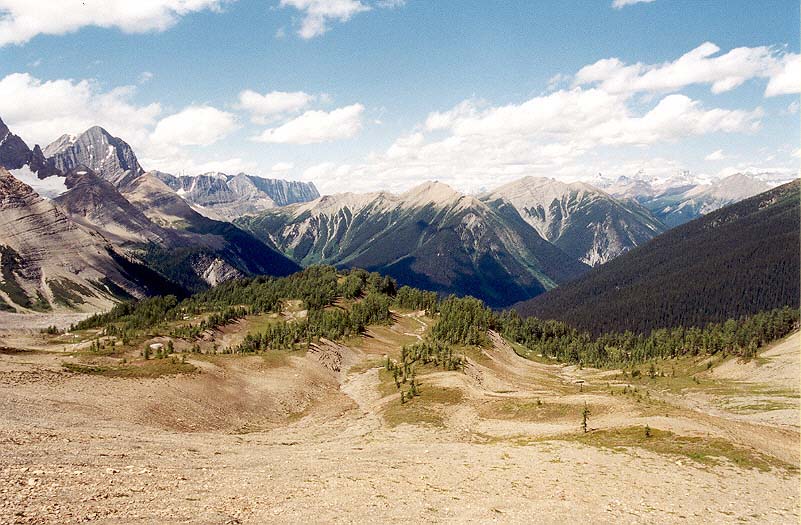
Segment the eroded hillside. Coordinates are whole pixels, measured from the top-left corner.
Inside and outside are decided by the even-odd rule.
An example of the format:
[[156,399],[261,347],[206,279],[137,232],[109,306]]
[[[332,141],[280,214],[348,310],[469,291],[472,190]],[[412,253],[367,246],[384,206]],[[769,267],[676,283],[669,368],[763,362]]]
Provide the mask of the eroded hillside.
[[[362,305],[387,282],[362,274],[362,288],[338,276],[333,300],[324,285],[306,289],[303,283],[278,281],[288,295],[306,294],[305,299],[281,299],[278,309],[269,297],[270,284],[251,290],[265,301],[250,314],[223,304],[225,296],[245,299],[245,289],[206,292],[203,308],[182,303],[180,316],[153,303],[147,310],[163,319],[151,324],[141,309],[104,319],[101,326],[49,334],[5,325],[0,334],[0,380],[3,502],[0,511],[3,522],[199,522],[222,523],[387,521],[511,522],[592,520],[599,523],[704,522],[796,523],[799,517],[799,442],[798,333],[762,348],[755,360],[740,361],[728,354],[692,355],[634,363],[621,368],[595,369],[556,362],[511,342],[494,331],[478,331],[477,344],[447,343],[446,338],[474,337],[456,332],[449,312],[435,313],[430,295],[398,291],[391,304]],[[303,333],[303,325],[342,336],[299,342],[284,334]],[[588,412],[586,433],[581,427],[585,406]]]

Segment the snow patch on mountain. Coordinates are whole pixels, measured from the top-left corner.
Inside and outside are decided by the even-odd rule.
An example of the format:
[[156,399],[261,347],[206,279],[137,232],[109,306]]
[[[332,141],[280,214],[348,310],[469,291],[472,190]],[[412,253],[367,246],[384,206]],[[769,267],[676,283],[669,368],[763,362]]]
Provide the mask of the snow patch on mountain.
[[8,171],[18,180],[31,187],[40,196],[48,199],[52,199],[68,191],[66,184],[66,178],[54,175],[40,180],[37,175],[32,171],[28,165],[25,165],[21,168]]

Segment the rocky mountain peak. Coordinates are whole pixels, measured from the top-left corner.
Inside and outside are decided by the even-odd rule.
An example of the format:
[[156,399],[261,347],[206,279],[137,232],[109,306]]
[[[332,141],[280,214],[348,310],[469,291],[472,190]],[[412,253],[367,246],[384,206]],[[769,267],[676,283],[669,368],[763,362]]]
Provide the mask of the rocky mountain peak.
[[208,217],[232,220],[245,215],[253,215],[274,207],[311,201],[320,196],[315,186],[310,183],[277,179],[269,179],[242,173],[233,175],[217,172],[211,172],[193,176],[176,176],[154,171],[155,176],[175,191],[186,201],[195,206],[196,210]]
[[130,145],[120,138],[113,136],[101,126],[93,126],[78,136],[64,135],[49,145],[44,150],[44,154],[53,160],[54,166],[64,172],[70,171],[80,165],[90,168],[100,176],[118,186],[126,179],[140,175],[144,172]]
[[408,206],[423,206],[431,204],[438,206],[446,206],[456,204],[458,201],[466,196],[444,183],[437,181],[427,181],[399,195],[400,199]]
[[18,136],[12,133],[6,125],[0,119],[0,165],[10,170],[19,169],[30,163],[31,157],[31,151],[23,140]]

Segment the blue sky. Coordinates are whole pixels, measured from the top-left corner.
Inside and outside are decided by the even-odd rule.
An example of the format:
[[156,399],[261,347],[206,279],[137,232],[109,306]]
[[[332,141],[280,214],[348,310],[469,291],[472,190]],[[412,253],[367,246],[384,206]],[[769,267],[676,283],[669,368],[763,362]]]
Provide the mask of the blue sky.
[[609,1],[370,0],[154,0],[135,4],[126,0],[0,0],[0,117],[28,142],[46,143],[64,133],[78,133],[95,122],[134,145],[144,167],[191,174],[212,169],[315,181],[323,191],[403,189],[428,179],[442,180],[464,190],[474,191],[529,174],[570,180],[591,178],[594,174],[629,175],[641,169],[657,177],[685,169],[701,176],[716,176],[743,170],[797,172],[799,140],[798,92],[801,87],[798,1],[698,1],[656,0],[615,7]]

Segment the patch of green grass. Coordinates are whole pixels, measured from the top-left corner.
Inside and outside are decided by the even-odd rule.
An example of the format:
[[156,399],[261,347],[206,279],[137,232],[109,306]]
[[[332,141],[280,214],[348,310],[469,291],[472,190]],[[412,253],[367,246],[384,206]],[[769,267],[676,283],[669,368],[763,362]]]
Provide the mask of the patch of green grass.
[[189,363],[183,363],[176,359],[153,359],[145,361],[139,361],[126,365],[112,366],[71,363],[63,363],[62,365],[66,370],[77,373],[117,378],[154,378],[180,374],[193,373],[198,369]]
[[517,355],[534,362],[545,364],[555,364],[555,360],[541,355],[523,345],[505,338],[506,343],[510,345]]
[[287,351],[276,350],[272,350],[259,354],[262,360],[264,365],[269,368],[279,368],[289,365],[289,357],[291,353]]
[[774,400],[761,400],[754,403],[742,405],[730,404],[725,407],[728,410],[735,413],[742,413],[744,414],[758,412],[766,412],[778,410],[798,409],[798,405]]
[[487,365],[491,364],[493,362],[492,358],[485,353],[481,347],[477,346],[457,345],[453,345],[453,354],[459,356],[463,356],[477,363]]
[[[532,400],[509,399],[488,402],[481,405],[478,409],[479,415],[483,418],[489,419],[535,421],[537,422],[563,420],[571,417],[578,420],[582,406],[561,403]],[[594,414],[597,409],[590,407]]]
[[419,402],[452,405],[461,403],[464,397],[462,390],[455,388],[430,386],[423,383],[419,388],[420,395],[411,402]]
[[399,391],[395,384],[394,379],[392,373],[388,371],[382,367],[379,371],[379,391],[382,396],[383,397],[397,393]]
[[720,438],[712,438],[681,436],[668,431],[650,429],[650,437],[646,437],[646,428],[641,426],[635,426],[605,430],[598,430],[559,437],[560,441],[571,441],[602,448],[619,449],[638,447],[658,454],[667,455],[682,456],[705,465],[719,465],[727,461],[741,468],[767,471],[773,468],[780,468],[797,472],[798,467],[751,449],[740,446]]
[[444,427],[444,419],[440,411],[413,400],[405,404],[395,403],[390,403],[383,414],[384,420],[389,427],[395,427],[402,424],[419,425],[424,425],[438,427]]
[[263,333],[271,325],[273,325],[283,321],[278,315],[274,313],[262,314],[244,317],[247,324],[247,331],[250,333]]
[[[424,382],[419,388],[420,395],[402,404],[398,401],[389,404],[384,413],[384,420],[391,428],[403,424],[409,424],[416,425],[420,424],[438,427],[444,426],[444,419],[441,405],[452,405],[459,404],[463,398],[463,394],[461,390],[454,388],[427,386]],[[393,383],[390,387],[395,388]]]
[[[383,367],[385,364],[385,360],[377,357],[375,358],[367,358],[354,365],[348,370],[348,374],[358,374],[363,373],[373,368],[379,367]],[[391,374],[390,379],[391,381]]]

